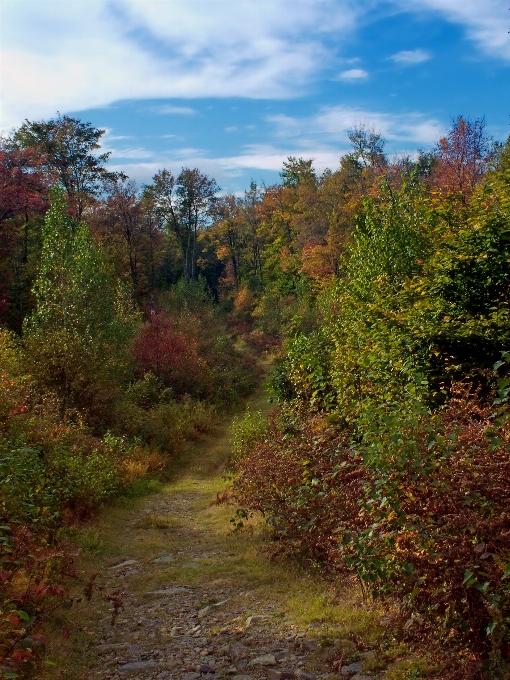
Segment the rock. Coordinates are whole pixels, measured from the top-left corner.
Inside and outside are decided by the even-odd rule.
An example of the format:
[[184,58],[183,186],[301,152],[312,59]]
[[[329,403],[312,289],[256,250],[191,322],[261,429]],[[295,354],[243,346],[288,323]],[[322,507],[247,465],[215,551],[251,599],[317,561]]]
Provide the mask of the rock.
[[268,615],[252,615],[247,618],[245,628],[249,628],[254,626],[261,622],[270,618]]
[[281,680],[282,674],[281,672],[273,669],[269,669],[267,674],[268,680]]
[[362,674],[357,674],[354,676],[352,676],[351,680],[373,680],[373,677],[371,676],[366,675]]
[[364,660],[366,660],[370,659],[374,657],[375,653],[373,650],[368,650],[370,651],[363,652],[359,654],[360,658]]
[[138,561],[136,560],[131,559],[110,567],[108,568],[114,570],[133,565],[138,564]]
[[247,651],[246,647],[240,642],[238,642],[231,647],[229,651],[230,657],[234,663],[245,656]]
[[248,675],[240,674],[238,675],[234,675],[232,678],[232,680],[252,680],[252,676]]
[[164,555],[159,557],[152,560],[153,563],[166,563],[175,561],[176,558],[171,555]]
[[120,672],[129,674],[148,669],[156,668],[160,667],[160,663],[152,661],[138,661],[119,665],[118,670]]
[[278,671],[274,669],[268,669],[268,680],[296,680],[296,674],[292,671]]
[[312,622],[308,627],[308,629],[313,630],[322,628],[323,624],[320,622]]
[[215,673],[215,669],[210,666],[206,664],[201,664],[200,667],[200,671],[201,673],[208,674]]
[[297,676],[298,680],[315,680],[315,675],[310,673],[305,672],[301,670],[297,672]]
[[236,675],[238,672],[237,668],[233,667],[231,667],[226,670],[226,674],[230,676],[232,675]]
[[199,610],[198,614],[198,618],[202,618],[210,613],[224,604],[229,600],[227,599],[221,601],[207,606],[200,610]]
[[343,677],[350,678],[355,675],[361,672],[362,668],[362,663],[356,662],[351,664],[347,665],[341,667],[341,674]]
[[189,589],[184,587],[178,586],[174,586],[165,589],[147,592],[143,596],[144,599],[150,598],[156,596],[169,596],[178,594],[183,593],[188,593]]
[[251,666],[259,665],[262,666],[270,666],[276,664],[276,660],[274,654],[265,654],[255,658],[250,661],[248,665]]

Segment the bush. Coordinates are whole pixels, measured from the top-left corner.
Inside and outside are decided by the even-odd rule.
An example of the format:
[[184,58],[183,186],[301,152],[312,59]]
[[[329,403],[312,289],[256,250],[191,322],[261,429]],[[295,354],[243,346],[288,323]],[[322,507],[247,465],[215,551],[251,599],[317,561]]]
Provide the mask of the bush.
[[[354,572],[371,598],[397,598],[401,608],[393,623],[410,640],[421,640],[425,634],[445,645],[464,646],[494,670],[507,668],[510,633],[510,488],[509,413],[505,404],[496,407],[468,382],[452,386],[447,407],[432,415],[415,394],[410,393],[406,402],[374,403],[361,416],[353,444],[351,431],[330,426],[316,415],[297,425],[274,418],[268,436],[253,443],[246,456],[236,459],[241,474],[235,486],[240,506],[263,513],[279,545],[278,551],[289,551],[332,570]],[[499,401],[507,399],[508,383],[501,382]]]
[[268,423],[260,411],[253,412],[248,408],[245,412],[242,418],[238,416],[234,418],[231,429],[232,433],[231,445],[233,458],[238,459],[245,455],[247,455],[255,444],[260,442],[266,435],[268,431]]

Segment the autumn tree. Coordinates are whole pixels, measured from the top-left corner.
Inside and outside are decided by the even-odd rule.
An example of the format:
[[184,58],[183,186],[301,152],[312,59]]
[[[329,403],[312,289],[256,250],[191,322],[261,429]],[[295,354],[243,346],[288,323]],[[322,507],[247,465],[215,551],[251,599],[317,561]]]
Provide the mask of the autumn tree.
[[110,184],[127,177],[121,173],[108,171],[105,167],[111,153],[95,154],[96,150],[100,148],[101,137],[105,134],[105,130],[95,128],[89,123],[83,123],[78,119],[59,114],[58,118],[47,121],[25,121],[9,141],[14,148],[22,149],[33,148],[44,158],[44,165],[56,178],[67,194],[69,202],[76,214],[77,218],[81,219],[84,209],[91,197],[97,196]]
[[434,150],[437,161],[432,173],[434,184],[449,193],[461,193],[464,201],[471,195],[486,173],[494,153],[493,139],[484,133],[486,124],[484,118],[472,120],[458,116],[454,121],[448,134],[440,140]]
[[34,149],[12,149],[5,140],[0,140],[0,317],[9,325],[17,330],[28,307],[28,298],[34,272],[29,262],[29,254],[35,251],[38,255],[37,233],[37,216],[41,216],[47,207],[46,195],[49,187],[49,179],[42,166],[42,159]]
[[241,268],[245,247],[244,233],[242,216],[242,201],[231,194],[229,194],[219,199],[216,208],[217,219],[214,226],[214,234],[217,244],[217,257],[227,259],[232,271],[231,272],[232,283],[236,290],[239,288],[241,281]]

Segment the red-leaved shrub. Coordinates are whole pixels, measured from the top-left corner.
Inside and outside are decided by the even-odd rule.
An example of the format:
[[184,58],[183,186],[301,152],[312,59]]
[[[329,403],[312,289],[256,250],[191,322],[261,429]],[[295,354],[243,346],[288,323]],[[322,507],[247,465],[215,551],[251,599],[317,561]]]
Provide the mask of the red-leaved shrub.
[[198,352],[196,341],[187,334],[176,328],[172,320],[163,313],[159,313],[143,325],[134,342],[134,355],[137,362],[140,377],[147,373],[152,373],[158,378],[177,395],[189,394],[194,395],[200,392],[203,379],[203,372]]

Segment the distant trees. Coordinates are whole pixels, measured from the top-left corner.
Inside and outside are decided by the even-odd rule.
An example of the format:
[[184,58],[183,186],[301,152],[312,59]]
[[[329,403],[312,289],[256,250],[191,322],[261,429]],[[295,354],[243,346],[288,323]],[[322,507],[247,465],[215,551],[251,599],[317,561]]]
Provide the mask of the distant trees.
[[189,281],[197,277],[197,241],[199,232],[209,226],[213,220],[214,210],[217,199],[216,195],[220,189],[214,179],[208,177],[197,169],[184,168],[176,179],[170,171],[162,170],[153,177],[153,183],[148,188],[151,192],[156,204],[156,212],[165,228],[175,235],[181,253],[185,280]]

